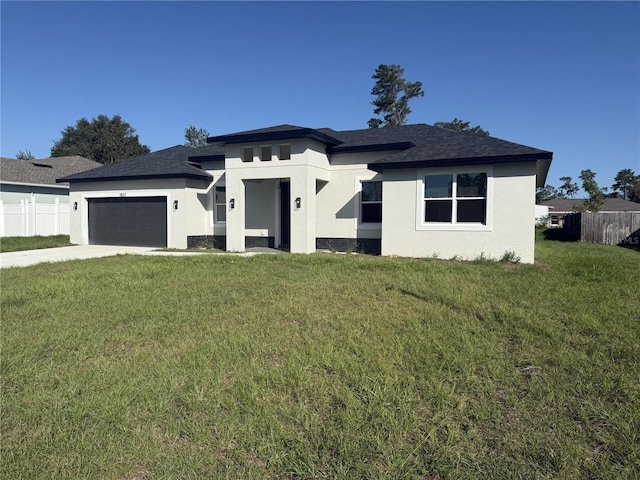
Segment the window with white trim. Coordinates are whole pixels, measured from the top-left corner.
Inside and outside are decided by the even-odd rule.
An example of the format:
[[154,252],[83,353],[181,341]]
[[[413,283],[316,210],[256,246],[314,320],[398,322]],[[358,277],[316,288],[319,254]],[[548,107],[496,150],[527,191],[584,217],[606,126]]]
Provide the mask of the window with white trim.
[[425,224],[436,223],[461,224],[487,224],[487,173],[456,173],[448,174],[424,175],[424,207],[423,220]]
[[360,217],[361,223],[380,223],[382,220],[382,181],[361,181],[361,202]]
[[253,162],[253,147],[243,147],[242,150],[242,161],[245,162]]
[[215,223],[222,223],[226,222],[226,187],[222,186],[220,187],[215,187],[214,199],[215,209]]

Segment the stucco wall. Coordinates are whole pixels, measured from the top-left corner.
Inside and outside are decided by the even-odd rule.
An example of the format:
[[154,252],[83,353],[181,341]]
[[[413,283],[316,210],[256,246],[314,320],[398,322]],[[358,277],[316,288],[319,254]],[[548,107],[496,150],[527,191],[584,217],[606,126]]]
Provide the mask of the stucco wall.
[[[331,181],[325,184],[321,184],[317,194],[317,208],[316,212],[317,224],[317,237],[324,238],[381,238],[381,224],[361,224],[360,219],[360,182],[368,180],[382,180],[382,176],[367,168],[367,163],[375,160],[394,152],[367,152],[332,155],[331,160],[332,166]],[[383,192],[383,204],[385,200]]]
[[276,222],[276,196],[278,195],[277,186],[278,181],[274,179],[263,180],[247,181],[245,187],[245,201],[247,209],[245,217],[245,227],[248,231],[247,234],[251,236],[275,236]]
[[[83,245],[88,244],[88,198],[159,196],[167,196],[167,209],[168,247],[175,248],[187,248],[187,235],[201,235],[207,231],[208,222],[207,211],[207,199],[209,187],[205,182],[194,181],[182,179],[156,179],[154,180],[136,180],[112,182],[83,182],[72,185],[69,198],[72,207],[76,201],[78,206],[77,211],[71,210],[71,242]],[[178,210],[173,210],[173,203],[178,200]]]
[[420,225],[422,193],[420,180],[425,173],[443,173],[448,169],[432,170],[388,170],[384,172],[383,199],[382,254],[416,257],[437,256],[441,258],[452,258],[473,259],[480,256],[500,258],[507,252],[513,252],[525,263],[532,263],[534,258],[535,162],[517,164],[488,166],[478,169],[490,172],[488,191],[487,226],[449,228],[432,226],[424,227]]

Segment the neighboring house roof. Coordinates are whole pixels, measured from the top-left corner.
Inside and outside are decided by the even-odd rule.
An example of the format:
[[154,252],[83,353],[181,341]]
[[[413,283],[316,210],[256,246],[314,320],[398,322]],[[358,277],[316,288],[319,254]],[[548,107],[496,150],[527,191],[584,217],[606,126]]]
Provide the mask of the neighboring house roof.
[[83,181],[98,181],[136,179],[152,177],[161,178],[191,178],[211,180],[211,176],[200,168],[194,161],[194,156],[201,154],[205,159],[218,158],[220,154],[224,155],[224,149],[217,145],[195,148],[179,145],[147,154],[129,158],[125,160],[105,165],[96,170],[77,174],[62,178],[58,181],[78,182]]
[[0,181],[4,183],[12,183],[36,185],[47,185],[56,186],[56,179],[62,177],[82,172],[100,167],[100,163],[88,159],[80,156],[66,156],[58,157],[29,160],[18,160],[6,158],[0,158]]
[[[553,199],[541,203],[541,205],[550,207],[550,213],[567,213],[576,211],[583,206],[586,199]],[[632,211],[640,211],[640,203],[633,202],[619,198],[607,198],[599,210],[601,212]]]
[[194,164],[207,160],[224,160],[224,144],[274,141],[299,138],[308,138],[327,145],[327,154],[373,151],[396,151],[368,165],[371,170],[378,171],[394,168],[412,168],[426,166],[465,165],[480,163],[491,163],[537,161],[538,184],[544,184],[552,156],[551,152],[517,144],[496,138],[467,132],[456,132],[422,124],[383,127],[374,129],[336,131],[329,128],[316,129],[284,124],[278,126],[208,137],[209,146],[196,148],[178,146],[105,166],[89,175],[80,174],[64,179],[72,181],[107,180],[136,177],[188,176],[205,177],[207,173],[197,168]]

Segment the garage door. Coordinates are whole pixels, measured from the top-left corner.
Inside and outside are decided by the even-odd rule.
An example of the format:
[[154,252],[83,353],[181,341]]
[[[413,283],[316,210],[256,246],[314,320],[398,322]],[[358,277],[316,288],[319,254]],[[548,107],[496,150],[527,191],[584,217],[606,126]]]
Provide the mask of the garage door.
[[89,244],[96,245],[117,245],[167,247],[167,200],[165,196],[159,197],[98,198],[88,199],[88,218]]

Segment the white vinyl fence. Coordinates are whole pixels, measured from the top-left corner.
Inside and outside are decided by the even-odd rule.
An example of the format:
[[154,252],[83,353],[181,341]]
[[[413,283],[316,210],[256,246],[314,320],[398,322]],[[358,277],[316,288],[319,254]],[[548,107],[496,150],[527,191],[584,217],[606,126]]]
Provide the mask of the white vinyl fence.
[[70,233],[70,205],[66,203],[60,203],[57,198],[54,204],[37,204],[35,198],[23,200],[18,204],[5,204],[0,200],[0,237],[9,236],[30,236],[39,235],[46,236]]

